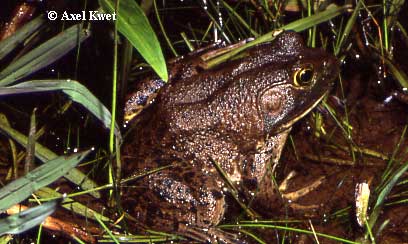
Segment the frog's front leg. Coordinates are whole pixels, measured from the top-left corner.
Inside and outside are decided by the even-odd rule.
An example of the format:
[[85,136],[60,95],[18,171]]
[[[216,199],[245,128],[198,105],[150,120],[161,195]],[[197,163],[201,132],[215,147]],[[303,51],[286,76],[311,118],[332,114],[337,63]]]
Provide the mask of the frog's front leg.
[[243,174],[242,181],[243,179],[242,189],[244,194],[248,199],[250,203],[253,201],[255,196],[265,200],[271,199],[276,195],[276,191],[271,179],[268,175],[273,176],[276,167],[280,158],[280,156],[290,131],[290,128],[284,131],[275,135],[269,136],[264,140],[258,142],[257,146],[256,153],[247,157],[243,166]]
[[250,206],[254,206],[257,211],[267,214],[268,213],[275,209],[279,209],[283,202],[284,201],[290,203],[290,207],[294,209],[313,209],[317,207],[314,205],[302,205],[295,203],[298,199],[306,195],[317,188],[324,180],[324,178],[320,178],[311,183],[307,186],[292,192],[287,192],[288,186],[291,180],[295,175],[295,171],[288,174],[280,185],[274,182],[274,177],[275,169],[279,162],[280,156],[290,131],[290,129],[288,129],[273,136],[269,136],[266,140],[259,143],[258,153],[246,161],[248,162],[244,168],[243,192],[249,200]]
[[221,231],[215,226],[223,219],[225,208],[225,202],[224,195],[217,185],[216,180],[217,176],[192,167],[193,166],[185,165],[178,167],[171,167],[145,177],[135,184],[135,188],[128,188],[124,202],[124,206],[127,210],[129,214],[136,218],[138,222],[143,223],[146,228],[154,230],[175,233],[201,242],[212,243],[241,243],[235,235]]

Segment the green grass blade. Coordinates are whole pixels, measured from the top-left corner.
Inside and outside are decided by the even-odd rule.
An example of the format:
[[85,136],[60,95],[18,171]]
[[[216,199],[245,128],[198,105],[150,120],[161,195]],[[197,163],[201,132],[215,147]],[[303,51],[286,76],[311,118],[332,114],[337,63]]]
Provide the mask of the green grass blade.
[[360,244],[360,243],[352,241],[339,237],[331,235],[318,232],[313,232],[313,231],[285,226],[277,225],[257,224],[235,224],[237,225],[229,224],[222,224],[224,225],[219,225],[220,228],[224,229],[238,228],[236,227],[243,228],[259,228],[272,229],[290,231],[297,233],[299,233],[311,235],[315,235],[339,242],[339,243]]
[[35,114],[36,108],[34,108],[31,117],[30,122],[30,126],[26,151],[25,163],[24,168],[24,172],[25,174],[29,172],[34,164],[35,156],[35,144],[36,140],[35,136],[36,132],[36,116]]
[[19,29],[11,36],[0,42],[0,60],[2,59],[9,53],[18,45],[23,42],[26,38],[36,31],[43,25],[44,21],[44,20],[43,16],[40,16],[32,20]]
[[331,7],[326,10],[319,13],[293,22],[280,28],[280,29],[269,32],[248,43],[233,50],[232,51],[215,58],[207,62],[207,68],[213,67],[227,60],[236,55],[242,51],[248,48],[268,41],[272,41],[282,30],[291,30],[297,32],[299,32],[324,22],[337,16],[343,13],[349,9],[348,5],[340,7],[336,6]]
[[119,244],[119,243],[118,239],[117,239],[109,228],[105,225],[103,221],[99,219],[97,215],[94,216],[98,222],[110,237],[112,242],[117,243],[115,244]]
[[[168,81],[168,76],[165,59],[164,59],[160,44],[147,18],[140,7],[132,0],[121,0],[120,3],[117,17],[118,25],[118,30],[127,38],[143,57],[152,67],[162,80]],[[99,0],[99,4],[105,12],[112,13],[114,12],[115,4],[115,0]]]
[[287,30],[291,30],[297,32],[299,32],[307,29],[329,20],[341,14],[350,9],[350,5],[340,6],[331,6],[326,9],[328,10],[323,11],[311,16],[294,21],[282,27],[281,29]]
[[50,215],[54,212],[57,206],[57,201],[51,201],[41,205],[25,210],[20,213],[14,214],[6,218],[0,220],[0,235],[9,234],[18,234],[30,229],[40,224]]
[[387,22],[389,23],[389,27],[390,27],[394,26],[395,22],[397,19],[401,11],[402,9],[403,11],[403,5],[405,4],[405,0],[392,0],[386,2],[386,7],[389,8],[388,11]]
[[386,198],[392,189],[400,178],[408,169],[408,162],[406,162],[398,169],[397,169],[389,179],[387,183],[379,194],[378,196],[372,212],[369,219],[369,226],[372,227],[376,223],[377,219],[381,212],[383,204]]
[[[79,186],[85,190],[89,190],[98,187],[96,183],[89,179],[84,173],[77,169],[73,167],[64,177],[73,183]],[[0,122],[0,130],[7,134],[7,135],[11,137],[21,145],[25,148],[27,145],[28,138],[24,135],[4,123]],[[47,148],[36,142],[35,147],[35,155],[41,162],[46,162],[55,158],[59,156]],[[90,192],[88,193],[97,198],[100,198],[100,192]],[[0,116],[4,116],[1,113]]]
[[54,37],[39,46],[12,63],[0,72],[0,87],[8,85],[17,81],[54,62],[63,56],[72,49],[80,42],[89,37],[89,32],[82,29],[80,24],[71,27]]
[[90,218],[96,220],[95,216],[96,216],[101,220],[105,222],[113,222],[112,220],[105,216],[99,213],[95,212],[95,210],[91,209],[84,205],[68,197],[63,198],[62,194],[48,187],[43,187],[34,193],[40,197],[43,202],[42,198],[59,198],[63,199],[61,206],[69,211],[71,211],[86,218]]
[[87,151],[70,155],[71,156],[60,156],[40,166],[28,173],[24,176],[18,179],[13,181],[0,189],[0,211],[3,211],[16,204],[22,201],[28,197],[35,191],[42,187],[50,184],[67,173],[70,169],[74,168],[77,164],[89,154],[90,150]]
[[247,30],[255,37],[257,37],[259,34],[253,29],[251,27],[246,20],[245,20],[236,12],[234,8],[232,8],[229,4],[224,1],[221,1],[222,4],[230,14],[236,18],[240,25]]
[[[0,95],[9,95],[18,94],[39,92],[54,91],[61,91],[68,95],[73,101],[78,103],[85,107],[86,109],[101,121],[105,128],[109,129],[111,121],[111,115],[108,109],[84,86],[77,81],[69,80],[33,80],[18,84],[13,86],[7,87],[0,89]],[[115,128],[115,134],[120,142],[122,138],[119,127],[116,123]]]
[[394,77],[399,83],[403,89],[408,89],[408,75],[400,68],[395,65],[394,64],[393,62],[385,58],[383,59],[385,63]]
[[348,20],[344,30],[341,34],[340,39],[334,50],[334,54],[337,56],[340,52],[340,51],[348,37],[356,21],[360,10],[363,5],[363,1],[361,0],[360,0],[354,10],[352,15],[351,16]]

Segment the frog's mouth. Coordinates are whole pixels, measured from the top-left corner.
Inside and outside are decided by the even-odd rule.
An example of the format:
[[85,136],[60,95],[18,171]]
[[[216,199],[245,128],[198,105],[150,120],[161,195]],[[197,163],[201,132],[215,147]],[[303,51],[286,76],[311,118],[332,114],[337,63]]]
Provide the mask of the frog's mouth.
[[295,123],[301,119],[317,106],[322,100],[329,92],[328,91],[324,93],[320,96],[320,97],[308,106],[307,109],[304,110],[299,113],[293,117],[292,118],[292,119],[285,123],[283,123],[279,126],[280,130],[278,131],[283,131],[288,129]]

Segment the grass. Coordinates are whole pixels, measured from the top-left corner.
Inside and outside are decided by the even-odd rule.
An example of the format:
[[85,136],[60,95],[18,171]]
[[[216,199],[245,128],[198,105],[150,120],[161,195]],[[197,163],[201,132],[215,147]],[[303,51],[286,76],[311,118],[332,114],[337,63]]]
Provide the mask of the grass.
[[[401,67],[405,65],[395,58],[399,54],[391,48],[397,44],[395,29],[401,30],[401,43],[408,43],[408,35],[398,16],[400,1],[395,0],[389,5],[385,1],[371,6],[360,0],[355,7],[327,5],[322,10],[305,1],[301,4],[291,2],[287,5],[277,2],[270,6],[264,1],[254,1],[246,3],[237,3],[208,1],[207,5],[174,5],[153,1],[152,8],[153,15],[149,17],[152,28],[136,5],[131,7],[138,9],[137,15],[129,9],[118,7],[121,19],[117,29],[138,49],[143,59],[135,52],[136,66],[146,67],[145,59],[161,77],[166,77],[162,51],[169,57],[185,54],[187,49],[203,47],[212,42],[215,34],[229,44],[254,36],[256,40],[207,62],[207,69],[215,66],[242,52],[246,48],[273,39],[275,34],[282,29],[302,32],[311,46],[322,46],[343,62],[360,62],[354,58],[356,53],[371,58],[377,71],[382,72],[378,78],[391,77],[396,81],[390,85],[404,92],[408,87],[407,75]],[[122,220],[128,218],[119,207],[116,221],[110,214],[97,209],[82,198],[103,199],[105,207],[120,202],[118,186],[136,184],[143,175],[127,179],[120,179],[121,164],[107,166],[109,162],[120,162],[121,126],[111,122],[111,114],[102,102],[78,81],[49,77],[38,80],[28,80],[70,51],[88,38],[93,32],[78,30],[82,24],[67,28],[49,40],[30,37],[46,33],[47,29],[41,18],[37,18],[16,32],[12,39],[25,44],[25,52],[20,52],[10,39],[0,42],[0,58],[4,64],[0,70],[0,96],[31,96],[36,92],[48,92],[46,96],[52,97],[51,92],[60,91],[68,97],[59,98],[50,105],[62,111],[59,116],[67,116],[62,127],[71,128],[65,132],[66,147],[73,145],[84,150],[88,134],[97,137],[98,133],[87,131],[87,126],[69,122],[67,113],[80,113],[78,107],[84,108],[97,125],[111,130],[117,141],[111,139],[109,151],[107,136],[101,136],[98,153],[82,165],[81,169],[90,169],[89,173],[75,168],[65,177],[77,187],[68,194],[60,194],[60,181],[51,187],[44,187],[63,175],[47,176],[51,169],[46,167],[43,174],[29,183],[38,186],[31,191],[24,190],[25,196],[12,196],[15,204],[29,197],[31,202],[46,202],[56,199],[63,199],[62,206],[77,215],[100,224],[99,228],[108,235],[98,236],[99,242],[152,242],[183,241],[184,238],[171,233],[151,232],[146,235],[128,234]],[[386,151],[361,144],[362,138],[373,136],[372,134],[361,134],[355,120],[356,105],[347,102],[349,91],[346,78],[341,75],[331,96],[337,98],[340,106],[328,98],[320,109],[307,119],[312,131],[309,136],[322,147],[311,153],[305,153],[297,136],[291,136],[287,151],[294,153],[294,161],[299,162],[307,159],[324,165],[330,163],[340,167],[371,167],[385,170],[383,174],[377,174],[370,184],[371,191],[368,216],[363,235],[353,225],[353,198],[350,205],[332,209],[323,217],[315,217],[308,223],[308,217],[297,219],[289,214],[277,215],[278,220],[262,220],[239,200],[237,189],[232,190],[236,199],[254,220],[240,219],[237,224],[224,224],[219,227],[240,232],[256,243],[269,243],[260,232],[272,229],[281,243],[290,243],[299,234],[304,234],[316,242],[324,242],[324,238],[343,243],[360,243],[363,239],[375,243],[387,230],[390,220],[382,218],[382,213],[393,206],[406,206],[408,201],[406,171],[408,167],[406,157],[406,126],[394,130],[400,130],[399,139],[392,151]],[[23,179],[31,179],[36,170],[23,174],[17,170],[25,157],[29,163],[34,155],[38,161],[46,162],[56,158],[67,157],[55,152],[46,137],[48,124],[53,123],[40,119],[49,112],[35,104],[40,107],[33,117],[34,135],[28,136],[27,130],[14,120],[2,122],[0,130],[6,135],[5,144],[8,148],[10,163],[4,170],[10,184],[20,184],[19,180],[11,181],[19,175]],[[131,51],[128,47],[114,63],[112,69],[119,72],[118,77],[135,77],[130,68],[119,70],[118,66],[130,67]],[[318,229],[330,223],[341,223],[355,235],[341,237],[322,232]],[[115,0],[100,0],[105,11],[113,11]],[[286,9],[300,9],[295,15],[297,20],[288,22]],[[77,53],[75,67],[80,69],[83,47]],[[371,16],[370,29],[362,28],[368,24],[360,16]],[[144,22],[141,29],[152,29],[147,33],[133,27],[140,21]],[[111,101],[114,112],[116,92],[113,88]],[[17,52],[18,59],[9,61],[12,52]],[[141,43],[153,43],[152,47],[136,46]],[[6,100],[0,106],[15,107],[14,103],[8,104]],[[40,227],[37,242],[44,238]],[[27,115],[32,112],[32,107],[23,109]],[[14,113],[10,112],[3,117],[15,118]],[[364,36],[365,45],[359,46],[358,42],[363,40],[360,36]],[[11,201],[0,198],[0,205]],[[342,187],[340,182],[332,189],[337,190]],[[112,50],[122,48],[117,42]],[[110,191],[111,198],[101,197]],[[385,11],[390,5],[393,15]],[[114,171],[108,181],[109,169]],[[129,1],[121,0],[125,4],[134,4]],[[329,158],[323,152],[332,152]],[[184,22],[183,15],[191,18]],[[153,31],[159,34],[158,39],[153,35]],[[95,37],[94,43],[102,41]],[[78,69],[74,73],[82,76]],[[200,13],[199,18],[193,13]],[[77,104],[72,105],[67,99]],[[30,118],[25,123],[30,125]],[[344,161],[350,166],[343,166]]]

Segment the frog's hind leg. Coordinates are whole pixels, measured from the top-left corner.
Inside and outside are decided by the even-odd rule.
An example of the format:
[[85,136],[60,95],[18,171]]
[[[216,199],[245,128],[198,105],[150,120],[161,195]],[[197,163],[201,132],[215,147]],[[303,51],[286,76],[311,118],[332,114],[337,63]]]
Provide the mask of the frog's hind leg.
[[179,234],[202,242],[223,243],[239,243],[233,235],[219,230],[216,226],[222,219],[224,215],[225,205],[224,195],[217,183],[216,179],[217,175],[194,168],[190,165],[183,164],[183,166],[171,167],[149,175],[136,182],[134,188],[129,188],[124,199],[123,203],[129,214],[150,229],[154,230]]

